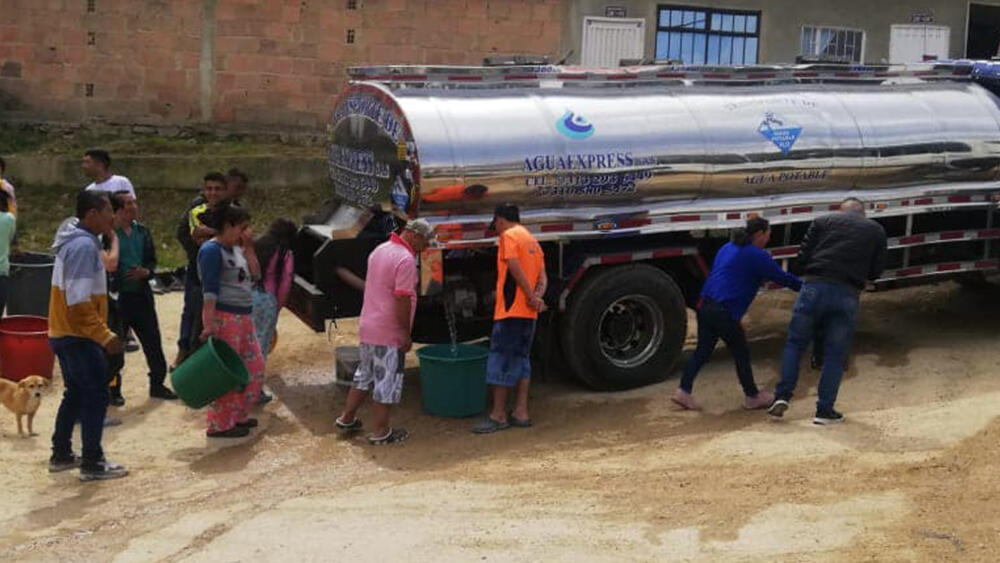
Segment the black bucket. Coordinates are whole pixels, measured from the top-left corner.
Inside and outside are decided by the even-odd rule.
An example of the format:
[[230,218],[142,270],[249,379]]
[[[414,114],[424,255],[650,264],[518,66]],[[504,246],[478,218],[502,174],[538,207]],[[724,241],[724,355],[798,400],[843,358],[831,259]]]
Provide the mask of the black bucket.
[[48,317],[48,313],[53,267],[55,259],[53,255],[38,253],[24,253],[10,256],[10,272],[6,312],[10,315],[26,315],[44,317]]

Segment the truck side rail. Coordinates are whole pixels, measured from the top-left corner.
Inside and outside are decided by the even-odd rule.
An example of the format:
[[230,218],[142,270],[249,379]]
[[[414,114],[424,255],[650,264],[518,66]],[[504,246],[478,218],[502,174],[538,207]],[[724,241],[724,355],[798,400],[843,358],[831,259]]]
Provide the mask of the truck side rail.
[[[625,206],[552,209],[522,212],[522,223],[541,241],[569,241],[627,234],[651,234],[729,229],[742,226],[749,217],[765,217],[774,225],[808,221],[837,209],[846,197],[856,197],[864,201],[872,218],[893,217],[975,208],[997,208],[996,198],[1000,193],[1000,182],[985,182],[883,190],[809,193],[749,198],[724,198],[666,202],[643,207]],[[495,244],[495,235],[488,230],[491,217],[483,215],[426,217],[435,228],[439,244],[447,249],[489,246]]]

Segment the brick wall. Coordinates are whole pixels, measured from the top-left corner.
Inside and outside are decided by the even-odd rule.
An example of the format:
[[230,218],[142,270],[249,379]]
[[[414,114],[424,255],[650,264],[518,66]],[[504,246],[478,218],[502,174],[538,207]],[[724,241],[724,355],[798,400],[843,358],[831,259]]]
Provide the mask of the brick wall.
[[327,119],[334,97],[344,85],[346,66],[374,63],[478,64],[485,55],[527,53],[558,55],[564,24],[565,0],[356,0],[353,10],[345,0],[0,0],[0,109],[6,116],[51,121],[101,121],[158,125],[183,125],[202,122],[252,128],[265,127],[319,129]]

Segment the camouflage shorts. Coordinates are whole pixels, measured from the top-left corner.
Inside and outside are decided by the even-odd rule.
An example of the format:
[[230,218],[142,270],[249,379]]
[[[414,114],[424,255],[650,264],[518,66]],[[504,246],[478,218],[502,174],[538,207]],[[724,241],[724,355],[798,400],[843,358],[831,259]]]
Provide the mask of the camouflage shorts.
[[398,404],[401,399],[404,369],[405,365],[405,354],[398,349],[393,347],[361,343],[359,347],[360,360],[353,381],[355,387],[360,390],[367,391],[372,390],[372,399],[376,402],[382,404]]

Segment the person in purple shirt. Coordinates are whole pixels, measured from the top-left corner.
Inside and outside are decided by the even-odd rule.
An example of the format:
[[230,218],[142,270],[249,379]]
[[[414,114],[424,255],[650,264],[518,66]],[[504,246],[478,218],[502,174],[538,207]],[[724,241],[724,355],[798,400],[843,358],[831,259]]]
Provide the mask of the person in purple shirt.
[[747,221],[746,227],[734,231],[731,241],[723,246],[716,255],[711,272],[703,288],[697,309],[698,340],[696,350],[686,366],[679,387],[672,398],[673,402],[685,409],[700,410],[700,406],[692,395],[693,383],[700,369],[709,359],[718,341],[723,340],[733,355],[739,380],[745,394],[744,409],[759,409],[768,407],[774,399],[770,392],[758,390],[753,377],[749,349],[741,321],[764,281],[771,281],[798,291],[803,283],[796,277],[784,271],[764,249],[770,238],[771,233],[768,221],[762,218],[752,218]]

